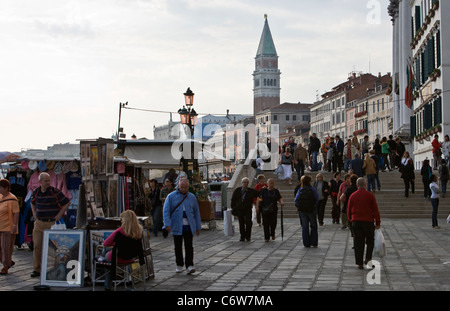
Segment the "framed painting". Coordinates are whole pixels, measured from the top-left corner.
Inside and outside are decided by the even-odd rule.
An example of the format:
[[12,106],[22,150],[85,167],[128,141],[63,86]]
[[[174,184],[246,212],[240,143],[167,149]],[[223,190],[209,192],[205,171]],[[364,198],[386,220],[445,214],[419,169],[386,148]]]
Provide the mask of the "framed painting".
[[99,246],[103,245],[103,242],[115,231],[113,230],[90,230],[89,232],[90,238],[89,236],[90,246],[90,254],[89,258],[90,258],[89,264],[90,262],[91,272],[91,278],[95,277],[94,276],[94,268],[93,261],[96,256],[105,256],[105,254],[101,254],[97,253],[98,249],[98,245]]
[[85,230],[45,230],[43,237],[42,260],[41,285],[65,287],[83,287],[84,283],[85,236]]

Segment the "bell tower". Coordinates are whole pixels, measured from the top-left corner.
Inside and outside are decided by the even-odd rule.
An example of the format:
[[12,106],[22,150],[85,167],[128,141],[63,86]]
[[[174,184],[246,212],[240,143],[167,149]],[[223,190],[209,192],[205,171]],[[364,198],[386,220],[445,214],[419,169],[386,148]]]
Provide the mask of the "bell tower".
[[253,73],[254,111],[254,116],[265,109],[280,105],[280,77],[281,73],[278,67],[278,57],[273,40],[266,15],[265,16],[265,21],[263,30],[255,59],[255,69]]

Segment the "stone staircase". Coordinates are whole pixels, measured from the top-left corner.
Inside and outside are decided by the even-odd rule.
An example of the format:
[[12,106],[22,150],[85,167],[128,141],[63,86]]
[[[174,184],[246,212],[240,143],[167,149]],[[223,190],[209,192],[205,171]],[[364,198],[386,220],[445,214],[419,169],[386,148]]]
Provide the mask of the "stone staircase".
[[[379,176],[381,185],[381,191],[376,191],[374,194],[377,200],[381,218],[409,218],[424,219],[431,218],[432,209],[430,201],[425,199],[423,195],[423,186],[420,171],[416,171],[415,190],[415,194],[410,193],[408,199],[404,195],[404,184],[398,171],[393,171],[379,172]],[[283,211],[284,218],[298,218],[298,213],[294,203],[294,191],[297,184],[296,172],[294,170],[292,185],[282,181],[277,178],[272,171],[265,171],[266,182],[268,178],[275,178],[275,187],[279,189],[284,200],[285,204]],[[441,198],[438,211],[438,219],[446,219],[450,212],[450,191],[445,198]],[[325,213],[325,219],[330,218],[332,205],[330,197],[328,198]],[[333,179],[333,173],[320,171],[326,181]],[[308,171],[304,174],[311,176],[314,182],[317,173]],[[341,174],[343,179],[344,173]]]

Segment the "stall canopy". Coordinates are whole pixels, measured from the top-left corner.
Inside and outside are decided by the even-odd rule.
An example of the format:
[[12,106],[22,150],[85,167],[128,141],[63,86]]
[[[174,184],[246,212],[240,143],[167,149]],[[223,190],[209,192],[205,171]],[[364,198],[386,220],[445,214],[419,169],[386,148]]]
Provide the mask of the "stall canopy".
[[[124,156],[133,162],[143,161],[147,161],[151,162],[146,167],[153,169],[159,169],[176,168],[180,166],[181,152],[178,147],[181,146],[188,146],[191,142],[190,140],[180,141],[166,140],[168,141],[160,141],[143,139],[141,140],[126,140],[117,142],[119,148],[124,150]],[[198,150],[201,151],[203,144],[201,141],[194,141],[194,150]]]
[[14,154],[10,152],[0,152],[0,163],[9,162],[13,162],[19,158],[19,156]]

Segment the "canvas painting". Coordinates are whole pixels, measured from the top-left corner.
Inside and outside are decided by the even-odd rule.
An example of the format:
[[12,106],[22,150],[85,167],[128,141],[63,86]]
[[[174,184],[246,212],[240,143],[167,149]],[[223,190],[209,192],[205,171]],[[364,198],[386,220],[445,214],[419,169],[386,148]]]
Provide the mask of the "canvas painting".
[[45,230],[43,240],[42,264],[41,283],[43,285],[66,287],[82,287],[84,283],[85,234],[85,230]]

